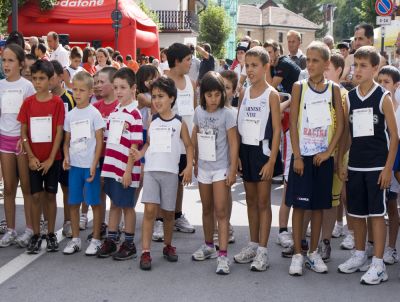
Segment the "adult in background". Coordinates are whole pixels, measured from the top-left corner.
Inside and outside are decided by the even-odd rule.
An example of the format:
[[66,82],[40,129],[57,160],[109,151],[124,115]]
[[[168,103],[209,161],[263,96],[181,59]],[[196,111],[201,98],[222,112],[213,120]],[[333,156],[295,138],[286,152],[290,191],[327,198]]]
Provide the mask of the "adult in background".
[[331,51],[334,49],[334,38],[330,35],[326,35],[323,39],[323,43],[325,43]]
[[337,44],[337,48],[340,52],[340,53],[346,61],[346,59],[350,53],[350,46],[348,42],[343,41]]
[[198,85],[200,84],[201,80],[205,74],[209,71],[214,71],[215,69],[215,60],[212,54],[211,53],[211,48],[210,44],[206,43],[205,42],[202,46],[198,45],[197,45],[196,49],[202,58],[200,65],[199,72],[198,81]]
[[60,44],[59,39],[59,35],[55,32],[52,31],[47,34],[47,41],[48,47],[53,51],[50,55],[50,60],[56,60],[65,68],[69,66],[69,54],[67,50]]
[[195,49],[194,45],[190,44],[188,45],[186,45],[190,48],[192,55],[191,64],[188,75],[193,82],[196,82],[198,78],[199,74],[200,66],[201,61],[196,57],[195,53]]
[[287,33],[287,37],[288,49],[289,53],[288,55],[303,71],[306,67],[306,57],[302,52],[300,48],[301,42],[301,35],[298,31],[291,30]]

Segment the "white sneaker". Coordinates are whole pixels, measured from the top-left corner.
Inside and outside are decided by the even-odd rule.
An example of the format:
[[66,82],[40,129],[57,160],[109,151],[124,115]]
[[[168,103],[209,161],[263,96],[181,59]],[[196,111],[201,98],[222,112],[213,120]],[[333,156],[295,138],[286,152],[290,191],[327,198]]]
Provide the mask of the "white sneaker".
[[355,245],[354,241],[354,237],[352,233],[348,233],[343,240],[340,245],[341,248],[346,250],[350,250],[354,249]]
[[68,255],[73,254],[80,251],[81,249],[81,239],[79,238],[75,238],[68,242],[68,243],[66,247],[64,248],[63,253]]
[[216,274],[222,275],[226,275],[230,273],[229,265],[230,263],[228,257],[224,256],[219,256],[217,259],[217,265]]
[[11,245],[15,244],[15,240],[17,239],[17,234],[15,230],[12,230],[8,229],[8,230],[3,236],[0,240],[0,247],[7,247]]
[[22,248],[26,248],[28,245],[30,240],[33,235],[33,230],[26,228],[24,232],[16,238],[15,242],[18,246]]
[[357,256],[354,252],[351,257],[343,263],[338,266],[338,270],[339,272],[348,274],[361,271],[362,272],[367,271],[368,269],[367,259],[368,260],[366,253],[362,256]]
[[368,258],[372,258],[374,254],[374,245],[372,244],[368,241],[367,240],[365,251],[367,255]]
[[192,259],[196,261],[202,261],[208,259],[213,259],[218,257],[218,254],[216,249],[214,245],[214,247],[210,247],[205,244],[204,243],[201,247],[192,254]]
[[397,252],[397,250],[390,247],[387,247],[385,250],[383,257],[383,260],[385,264],[391,265],[398,262],[399,260]]
[[185,233],[193,233],[195,232],[195,228],[189,222],[186,217],[182,214],[181,217],[175,220],[174,230],[177,231],[179,231]]
[[380,264],[374,263],[374,259],[373,258],[373,263],[370,264],[368,271],[361,277],[360,282],[360,283],[370,285],[377,285],[388,280],[388,276],[386,270],[385,264],[384,263]]
[[305,266],[315,272],[320,273],[326,273],[328,272],[328,268],[327,266],[322,259],[321,255],[317,252],[319,251],[314,251],[314,252],[310,254],[306,257]]
[[259,244],[250,242],[249,244],[240,251],[240,253],[234,256],[234,260],[235,262],[243,264],[252,262],[256,256],[257,252],[258,245]]
[[88,256],[95,256],[100,248],[100,247],[102,243],[101,241],[96,239],[92,239],[90,242],[90,243],[85,252],[85,255]]
[[87,215],[83,214],[80,215],[80,219],[79,226],[80,230],[86,230],[88,221]]
[[334,238],[338,238],[342,236],[344,236],[344,230],[343,225],[335,224],[335,226],[332,233],[332,237]]
[[263,247],[259,247],[258,246],[256,255],[253,261],[250,266],[250,269],[253,271],[265,271],[269,266],[269,261],[267,248]]
[[72,230],[71,223],[70,221],[66,221],[63,225],[62,233],[63,235],[64,236],[68,238],[72,238]]
[[0,222],[0,234],[4,234],[6,233],[8,229],[7,227],[7,223],[5,219],[2,219]]
[[304,260],[304,256],[301,254],[297,254],[293,255],[289,269],[289,274],[293,276],[301,276],[303,271],[302,269],[303,267]]
[[229,225],[229,234],[228,243],[231,244],[235,242],[234,232],[233,227],[230,223]]
[[163,242],[164,240],[164,235],[163,222],[158,220],[157,219],[154,223],[153,229],[152,240],[158,242]]
[[279,233],[277,239],[277,244],[281,245],[283,248],[287,248],[293,245],[293,241],[291,233],[290,233],[286,231]]

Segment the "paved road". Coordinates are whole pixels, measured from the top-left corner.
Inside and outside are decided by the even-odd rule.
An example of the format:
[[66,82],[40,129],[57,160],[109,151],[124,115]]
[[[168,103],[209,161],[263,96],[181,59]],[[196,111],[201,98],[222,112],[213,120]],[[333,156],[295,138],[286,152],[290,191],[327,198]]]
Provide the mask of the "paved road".
[[[400,294],[399,265],[388,267],[389,281],[378,287],[359,285],[360,274],[344,275],[337,273],[336,267],[349,256],[349,252],[337,249],[341,239],[333,239],[332,261],[328,265],[330,272],[325,275],[320,275],[305,269],[304,277],[292,277],[287,274],[290,260],[281,258],[280,254],[281,248],[275,244],[278,227],[278,213],[282,190],[280,186],[274,186],[272,195],[273,211],[273,220],[269,250],[271,267],[265,272],[251,272],[248,265],[232,264],[231,275],[221,276],[215,274],[215,260],[192,262],[191,255],[202,242],[201,215],[201,205],[196,185],[185,189],[184,213],[196,227],[196,234],[174,233],[174,240],[179,256],[178,263],[168,263],[162,257],[162,243],[154,243],[152,248],[153,268],[150,272],[140,271],[138,260],[119,262],[108,259],[101,259],[86,257],[83,252],[65,257],[61,252],[53,254],[44,253],[38,256],[25,255],[23,250],[13,247],[0,249],[0,301],[103,301],[210,301],[304,301],[308,300],[319,301],[398,301]],[[234,205],[231,221],[235,229],[236,243],[229,246],[230,258],[248,242],[248,235],[245,199],[242,183],[233,188]],[[140,231],[143,208],[140,203],[137,208],[138,217],[136,242],[140,251]],[[18,221],[23,221],[22,200],[19,192],[17,211]],[[59,207],[58,228],[62,227],[62,206],[60,202]],[[61,251],[66,244],[65,239],[60,244]],[[82,234],[82,238],[86,238],[89,230]],[[19,224],[18,229],[22,232],[23,226]],[[0,213],[3,213],[2,203]],[[84,242],[83,250],[87,247]]]

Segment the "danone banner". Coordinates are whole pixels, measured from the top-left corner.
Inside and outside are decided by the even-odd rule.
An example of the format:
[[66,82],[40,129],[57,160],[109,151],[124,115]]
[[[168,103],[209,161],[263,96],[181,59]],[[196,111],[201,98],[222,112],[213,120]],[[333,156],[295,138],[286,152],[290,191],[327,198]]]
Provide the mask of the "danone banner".
[[55,3],[55,6],[66,7],[96,7],[103,6],[105,1],[103,0],[60,0]]

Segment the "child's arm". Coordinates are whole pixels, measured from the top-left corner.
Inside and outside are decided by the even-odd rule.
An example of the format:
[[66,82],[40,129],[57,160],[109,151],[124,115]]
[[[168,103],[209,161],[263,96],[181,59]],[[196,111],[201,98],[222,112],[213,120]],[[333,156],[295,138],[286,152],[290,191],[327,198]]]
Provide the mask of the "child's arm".
[[339,177],[343,182],[348,180],[347,179],[347,169],[343,164],[343,159],[351,144],[351,140],[349,124],[349,115],[347,101],[346,103],[345,101],[343,110],[344,112],[344,127],[343,134],[340,141],[339,140],[338,157],[338,169],[337,173]]
[[[132,171],[134,164],[135,161],[133,157],[129,155],[127,165],[123,176],[122,178],[122,182],[123,188],[127,188],[131,185],[132,181]],[[131,147],[131,149],[138,149],[138,145],[136,144],[132,144]]]
[[42,176],[46,174],[53,164],[56,156],[59,150],[63,135],[63,125],[57,125],[55,139],[54,137],[54,141],[51,152],[48,159],[47,159],[43,162],[38,170],[43,170]]
[[21,136],[23,144],[24,149],[28,156],[29,162],[29,168],[32,170],[37,170],[39,169],[41,164],[40,162],[33,153],[29,143],[28,136],[28,128],[27,124],[23,123],[21,125]]
[[304,171],[304,166],[303,159],[300,152],[299,140],[298,129],[298,118],[299,112],[301,84],[297,82],[293,85],[292,92],[292,100],[290,106],[290,119],[289,117],[290,125],[290,136],[292,145],[294,160],[293,168],[294,172],[302,176]]
[[386,95],[383,101],[382,108],[389,131],[390,138],[389,151],[386,163],[384,168],[379,176],[378,183],[381,189],[387,189],[390,185],[391,179],[391,175],[396,155],[398,146],[399,139],[396,121],[391,98],[389,95]]
[[131,147],[130,151],[129,152],[130,158],[131,156],[134,162],[144,157],[147,150],[150,144],[150,138],[149,133],[148,131],[147,136],[146,142],[143,146],[141,150],[138,150],[138,146],[136,144],[136,147]]
[[90,176],[86,181],[90,183],[91,182],[92,182],[95,176],[96,170],[101,154],[103,146],[103,128],[101,128],[95,131],[96,144],[95,153],[95,155],[92,164],[90,168]]
[[193,153],[194,153],[192,144],[188,129],[186,123],[182,121],[181,134],[181,138],[184,144],[186,150],[187,162],[186,168],[184,169],[180,175],[180,176],[184,176],[183,177],[182,183],[185,185],[189,185],[191,183],[192,179],[193,158]]
[[199,131],[199,129],[197,125],[194,125],[194,127],[192,133],[191,142],[193,147],[194,157],[193,164],[194,162],[194,173],[197,178],[198,174],[198,149],[197,134]]
[[[238,108],[237,112],[238,112],[237,118],[237,122],[239,123],[239,119],[238,121],[241,104],[244,96],[245,91],[242,89],[239,96],[238,104]],[[238,166],[237,164],[238,170],[238,175],[241,175],[242,173],[242,166],[240,158],[238,158]],[[240,143],[240,135],[239,131],[236,131],[237,139],[239,145]]]
[[65,170],[69,170],[70,168],[70,162],[69,149],[71,137],[71,133],[67,131],[65,131],[64,138],[64,143],[63,148],[64,154],[63,169]]
[[320,153],[314,156],[313,161],[314,165],[319,166],[331,156],[335,149],[343,133],[344,125],[344,117],[342,104],[342,100],[339,86],[335,84],[333,93],[334,101],[334,105],[336,117],[336,128],[335,133],[328,147],[327,151]]
[[272,91],[269,98],[272,122],[273,134],[272,140],[271,153],[267,162],[262,168],[259,173],[261,180],[268,180],[272,179],[273,174],[276,160],[278,154],[280,141],[281,124],[281,120],[279,96],[276,91]]
[[231,186],[236,182],[236,178],[238,167],[238,161],[239,145],[237,132],[237,127],[233,127],[227,130],[227,135],[230,154],[230,170],[226,180],[226,184],[227,186]]
[[140,92],[137,96],[138,104],[138,108],[141,109],[145,107],[151,108],[151,99],[148,98],[145,94],[141,93]]
[[196,86],[195,82],[191,80],[191,82],[193,89],[193,108],[196,109],[197,105],[197,100],[196,95],[197,97],[196,90]]

